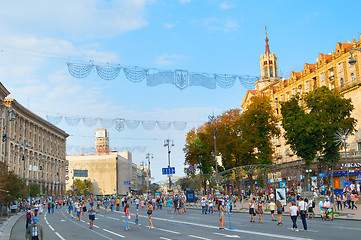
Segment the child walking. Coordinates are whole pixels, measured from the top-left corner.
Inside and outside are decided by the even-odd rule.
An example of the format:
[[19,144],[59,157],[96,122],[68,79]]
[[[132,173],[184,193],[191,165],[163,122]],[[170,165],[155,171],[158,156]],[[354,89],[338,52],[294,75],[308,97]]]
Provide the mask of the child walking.
[[140,214],[136,213],[135,220],[135,227],[138,228],[139,228],[139,215]]

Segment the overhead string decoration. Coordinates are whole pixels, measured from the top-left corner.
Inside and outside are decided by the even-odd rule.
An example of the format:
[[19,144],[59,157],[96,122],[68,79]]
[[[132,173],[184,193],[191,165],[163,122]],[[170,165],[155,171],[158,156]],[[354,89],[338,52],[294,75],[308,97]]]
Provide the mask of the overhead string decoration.
[[73,63],[67,62],[68,70],[71,75],[77,78],[84,78],[88,76],[91,72],[94,66],[93,61],[89,61],[91,62],[88,64],[77,63]]
[[103,79],[109,81],[113,80],[118,77],[119,74],[121,69],[123,69],[119,66],[112,66],[107,63],[105,66],[100,66],[96,65],[96,69],[99,76]]

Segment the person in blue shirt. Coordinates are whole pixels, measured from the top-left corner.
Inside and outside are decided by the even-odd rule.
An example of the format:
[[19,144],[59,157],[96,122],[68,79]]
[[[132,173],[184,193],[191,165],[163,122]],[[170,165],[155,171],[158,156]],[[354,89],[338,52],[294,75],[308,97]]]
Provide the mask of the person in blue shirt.
[[171,211],[172,201],[169,197],[167,200],[167,214],[171,214]]
[[104,200],[105,213],[106,213],[110,210],[108,209],[109,207],[109,200],[107,199]]

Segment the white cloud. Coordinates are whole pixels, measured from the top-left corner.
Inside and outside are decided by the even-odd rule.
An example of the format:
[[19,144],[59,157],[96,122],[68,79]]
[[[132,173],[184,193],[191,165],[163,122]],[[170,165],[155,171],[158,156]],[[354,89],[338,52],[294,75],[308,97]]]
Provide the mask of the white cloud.
[[29,33],[40,34],[46,31],[50,34],[69,33],[78,38],[91,37],[104,38],[102,37],[113,36],[123,32],[139,29],[147,24],[144,18],[145,12],[146,0],[112,0],[108,1],[96,0],[79,0],[75,1],[71,0],[56,1],[40,0],[29,1],[27,0],[20,0],[18,1],[4,1],[0,10],[0,29],[3,33],[5,31],[13,32],[15,29],[22,33]]
[[224,10],[227,10],[232,8],[236,6],[235,5],[225,2],[223,2],[220,4],[220,8]]
[[163,26],[168,29],[170,29],[175,28],[175,24],[169,23],[164,23]]
[[184,57],[186,56],[171,54],[173,55],[163,54],[165,55],[158,56],[155,62],[158,65],[163,66],[167,66],[176,64],[176,61],[179,60],[186,58]]
[[188,3],[189,3],[193,0],[178,0],[181,4]]
[[219,20],[218,18],[214,17],[211,17],[207,18],[198,20],[194,20],[193,22],[198,23],[204,27],[211,31],[219,31],[228,32],[235,31],[240,27],[239,22],[238,20],[234,19],[227,19]]

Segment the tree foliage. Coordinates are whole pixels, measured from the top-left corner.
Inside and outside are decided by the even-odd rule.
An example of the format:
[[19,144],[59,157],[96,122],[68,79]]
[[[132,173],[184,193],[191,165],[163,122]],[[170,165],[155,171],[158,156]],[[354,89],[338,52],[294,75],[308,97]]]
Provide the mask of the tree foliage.
[[4,163],[0,163],[0,202],[10,203],[11,202],[15,200],[20,198],[24,198],[26,190],[24,181],[12,171],[8,171],[5,167]]
[[79,179],[75,179],[73,183],[74,190],[77,196],[78,195],[86,195],[90,194],[92,185],[91,181],[89,181],[85,179],[83,181]]
[[285,130],[284,136],[287,142],[295,153],[304,160],[306,164],[311,164],[316,158],[317,153],[321,153],[318,159],[322,164],[327,165],[334,166],[339,159],[339,147],[335,142],[335,132],[339,129],[346,129],[351,132],[355,131],[356,119],[351,117],[351,113],[354,108],[350,99],[346,99],[339,93],[335,90],[331,90],[324,86],[304,95],[302,100],[301,96],[296,96],[289,101],[282,104],[282,125]]

